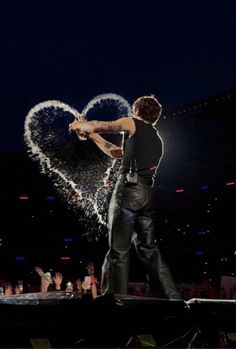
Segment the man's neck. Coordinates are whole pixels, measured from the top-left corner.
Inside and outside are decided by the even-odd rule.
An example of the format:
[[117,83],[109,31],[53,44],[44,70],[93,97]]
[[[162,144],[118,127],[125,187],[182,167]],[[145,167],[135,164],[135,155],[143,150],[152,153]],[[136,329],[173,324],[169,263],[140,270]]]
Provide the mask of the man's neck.
[[151,123],[145,120],[141,117],[137,115],[133,115],[133,118],[143,121],[143,122],[151,125]]

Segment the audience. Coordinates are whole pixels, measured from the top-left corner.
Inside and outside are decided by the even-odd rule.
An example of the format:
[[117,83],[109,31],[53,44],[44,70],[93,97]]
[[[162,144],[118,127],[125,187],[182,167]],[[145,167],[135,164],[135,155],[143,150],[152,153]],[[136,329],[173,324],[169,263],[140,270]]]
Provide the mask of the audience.
[[[95,299],[101,294],[99,286],[100,285],[95,275],[95,271],[94,264],[90,261],[86,266],[87,275],[83,279],[77,278],[74,283],[70,282],[70,288],[66,287],[62,288],[63,276],[61,272],[56,272],[52,277],[50,272],[44,272],[41,267],[37,266],[34,269],[40,278],[40,292],[57,291],[63,291],[77,293],[79,297],[83,297]],[[236,282],[232,287],[227,297],[226,290],[222,286],[217,287],[206,279],[204,279],[197,283],[187,285],[179,290],[182,299],[186,301],[193,298],[218,299],[236,299]],[[18,281],[14,288],[10,282],[0,280],[1,296],[10,296],[14,294],[18,295],[26,291],[23,287],[23,281]],[[149,296],[149,291],[147,286],[146,288],[146,283],[134,283],[130,290],[131,294],[136,296],[145,297]],[[37,290],[31,290],[27,292],[37,292]]]

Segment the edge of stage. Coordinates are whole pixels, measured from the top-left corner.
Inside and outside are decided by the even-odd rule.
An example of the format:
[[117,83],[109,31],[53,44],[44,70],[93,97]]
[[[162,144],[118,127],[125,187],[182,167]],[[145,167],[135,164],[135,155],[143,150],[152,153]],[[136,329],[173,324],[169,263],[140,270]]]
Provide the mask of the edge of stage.
[[82,296],[78,293],[62,291],[55,291],[44,293],[32,293],[8,296],[0,296],[0,348],[110,348],[133,347],[182,348],[236,348],[236,300],[212,299],[206,299],[194,298],[187,301],[173,299],[169,300],[165,299],[116,294],[110,294],[98,297],[93,301],[88,294]]

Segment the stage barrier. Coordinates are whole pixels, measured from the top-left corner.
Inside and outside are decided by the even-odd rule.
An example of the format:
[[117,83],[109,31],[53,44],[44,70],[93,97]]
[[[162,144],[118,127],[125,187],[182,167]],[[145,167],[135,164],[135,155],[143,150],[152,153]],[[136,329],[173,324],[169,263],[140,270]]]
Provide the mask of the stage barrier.
[[229,300],[192,299],[187,301],[112,294],[100,296],[93,301],[88,293],[82,296],[77,293],[61,291],[43,293],[33,293],[8,296],[0,296],[0,348],[130,348],[134,347],[179,348],[236,348],[236,300]]

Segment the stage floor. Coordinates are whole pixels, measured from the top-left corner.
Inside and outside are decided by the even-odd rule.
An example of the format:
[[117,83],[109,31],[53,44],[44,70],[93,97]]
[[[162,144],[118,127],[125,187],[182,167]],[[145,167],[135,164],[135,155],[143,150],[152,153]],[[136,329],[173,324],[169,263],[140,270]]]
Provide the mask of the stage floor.
[[45,293],[32,293],[8,296],[0,296],[0,348],[80,348],[111,348],[134,347],[179,348],[236,348],[236,300],[207,299],[173,300],[117,294],[112,294],[100,296],[94,300],[87,294],[82,296],[76,292],[54,291]]

